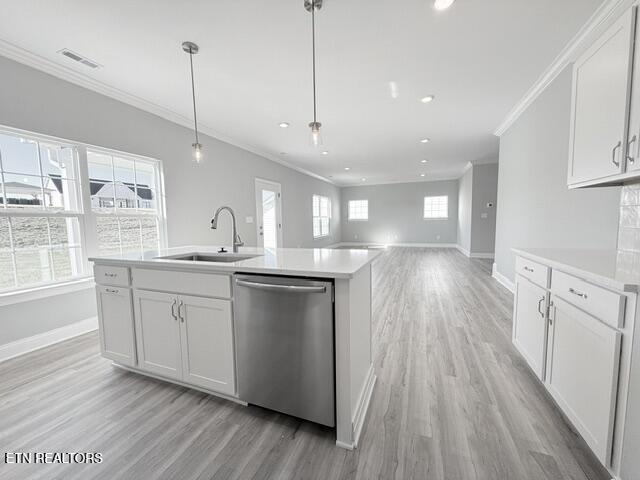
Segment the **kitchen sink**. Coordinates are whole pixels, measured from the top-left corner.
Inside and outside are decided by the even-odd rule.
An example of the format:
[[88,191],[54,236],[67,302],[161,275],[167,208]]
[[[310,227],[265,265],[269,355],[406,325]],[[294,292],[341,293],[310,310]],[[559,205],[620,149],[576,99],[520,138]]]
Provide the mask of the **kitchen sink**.
[[186,254],[182,254],[160,257],[156,257],[159,259],[177,260],[199,262],[223,262],[227,263],[245,260],[257,257],[258,255],[253,255],[233,253],[190,253]]

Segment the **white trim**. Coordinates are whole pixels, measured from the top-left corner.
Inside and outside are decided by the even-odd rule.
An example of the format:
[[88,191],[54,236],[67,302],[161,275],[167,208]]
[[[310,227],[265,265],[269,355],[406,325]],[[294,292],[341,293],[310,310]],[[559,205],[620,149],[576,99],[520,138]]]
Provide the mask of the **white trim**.
[[456,244],[450,243],[389,243],[367,242],[340,242],[323,248],[331,248],[351,246],[358,247],[366,246],[377,247],[399,247],[422,248],[457,248]]
[[509,128],[568,65],[572,63],[581,53],[589,47],[601,32],[605,28],[610,24],[624,11],[632,6],[635,0],[605,0],[578,32],[561,51],[558,55],[526,93],[511,110],[493,133],[497,136],[502,136]]
[[463,172],[455,176],[448,176],[440,178],[431,178],[428,180],[423,179],[411,180],[399,180],[385,181],[357,183],[343,183],[335,184],[341,187],[364,187],[382,185],[397,184],[420,183],[429,183],[458,180],[464,172]]
[[467,257],[470,257],[470,251],[465,249],[464,247],[458,244],[456,244],[455,248]]
[[[190,129],[193,124],[193,120],[183,116],[167,108],[103,83],[70,68],[59,64],[31,52],[23,48],[0,39],[0,55],[59,78],[153,114],[171,122]],[[332,180],[285,161],[276,156],[260,150],[259,148],[247,143],[239,141],[203,124],[199,124],[199,131],[213,138],[238,147],[309,176],[316,178],[330,184],[336,185]]]
[[512,293],[516,292],[515,291],[515,284],[505,276],[497,270],[497,265],[494,261],[492,268],[492,277],[499,283],[507,289]]
[[[365,385],[360,394],[353,418],[353,424],[354,438],[352,447],[350,449],[358,447],[358,442],[362,431],[372,397],[373,391],[377,378],[375,374],[373,365],[370,365]],[[349,448],[348,446],[344,448]]]
[[95,330],[98,328],[98,321],[97,317],[92,317],[85,320],[29,337],[17,340],[0,346],[0,362],[2,362],[16,357],[42,348]]
[[0,294],[0,307],[11,305],[69,293],[93,288],[95,286],[93,276],[67,282],[44,285],[28,289],[7,292]]
[[495,258],[495,254],[491,252],[481,253],[483,252],[475,252],[473,253],[468,250],[464,249],[461,245],[458,244],[454,247],[456,247],[458,251],[459,251],[467,257],[469,258],[486,259],[491,259]]

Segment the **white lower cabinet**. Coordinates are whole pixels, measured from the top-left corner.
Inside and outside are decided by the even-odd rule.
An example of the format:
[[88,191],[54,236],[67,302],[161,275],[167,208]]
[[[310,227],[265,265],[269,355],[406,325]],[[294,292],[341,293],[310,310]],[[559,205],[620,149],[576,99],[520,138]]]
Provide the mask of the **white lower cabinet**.
[[547,364],[546,386],[555,400],[603,464],[608,466],[611,457],[620,353],[621,333],[558,297],[553,294],[549,321],[550,325]]
[[233,327],[230,301],[179,295],[179,313],[181,321],[181,329],[182,363],[183,368],[182,381],[212,390],[231,395],[235,393],[234,357],[233,346]]
[[546,314],[548,295],[546,290],[534,284],[519,274],[516,279],[516,288],[514,304],[513,343],[538,377],[543,381],[545,373],[545,360],[547,340],[547,323]]
[[134,306],[139,364],[139,368],[165,377],[179,380],[182,376],[182,366],[180,340],[180,326],[177,314],[177,296],[169,293],[163,293],[140,290],[134,290]]
[[230,300],[224,300],[139,290],[134,291],[134,305],[139,363],[139,369],[214,391],[230,395],[235,395],[235,375],[233,347],[233,326]]
[[127,288],[101,285],[96,285],[96,290],[101,350],[103,356],[124,365],[132,367],[136,365],[136,356],[134,324],[131,306],[131,290]]

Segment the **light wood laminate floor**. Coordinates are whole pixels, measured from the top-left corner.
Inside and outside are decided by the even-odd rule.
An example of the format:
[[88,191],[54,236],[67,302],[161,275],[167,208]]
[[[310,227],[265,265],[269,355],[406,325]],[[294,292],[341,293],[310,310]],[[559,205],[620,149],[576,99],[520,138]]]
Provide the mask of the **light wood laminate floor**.
[[334,431],[256,407],[245,407],[194,391],[113,368],[108,361],[100,357],[97,333],[88,334],[0,364],[0,447],[3,452],[101,452],[104,460],[100,465],[8,465],[0,458],[0,478],[5,479],[246,479],[459,479],[468,480],[607,479],[580,439],[571,431],[511,344],[512,295],[491,278],[489,261],[470,260],[453,249],[396,248],[386,251],[373,268],[374,356],[378,379],[359,448],[352,452],[335,447]]

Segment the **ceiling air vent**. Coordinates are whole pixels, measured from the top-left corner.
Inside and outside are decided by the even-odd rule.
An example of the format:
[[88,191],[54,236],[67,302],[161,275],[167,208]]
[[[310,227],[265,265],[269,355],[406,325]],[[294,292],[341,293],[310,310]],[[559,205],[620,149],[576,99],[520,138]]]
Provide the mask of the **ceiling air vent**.
[[101,65],[77,53],[65,48],[57,52],[75,61],[80,63],[93,69],[99,68]]

